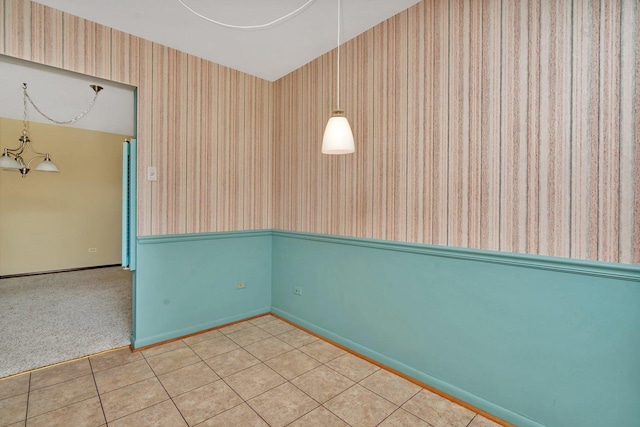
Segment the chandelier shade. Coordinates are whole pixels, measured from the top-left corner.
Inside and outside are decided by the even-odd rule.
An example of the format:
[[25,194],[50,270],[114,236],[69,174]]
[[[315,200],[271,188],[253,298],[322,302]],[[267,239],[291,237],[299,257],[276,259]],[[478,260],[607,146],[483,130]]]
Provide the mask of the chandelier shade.
[[60,171],[56,165],[56,164],[52,162],[48,154],[47,153],[44,160],[38,164],[38,166],[34,169],[35,171],[50,172],[60,172]]
[[19,162],[15,159],[9,156],[8,151],[6,148],[3,153],[0,157],[0,169],[11,170],[19,170],[21,166]]

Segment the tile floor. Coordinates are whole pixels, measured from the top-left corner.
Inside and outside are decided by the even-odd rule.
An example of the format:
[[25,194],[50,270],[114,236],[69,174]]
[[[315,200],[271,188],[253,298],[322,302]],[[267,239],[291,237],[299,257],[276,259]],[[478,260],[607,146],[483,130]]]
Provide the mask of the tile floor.
[[135,353],[123,349],[25,374],[0,381],[0,426],[114,426],[198,426],[202,427],[225,426],[357,426],[494,427],[498,425],[489,420],[296,328],[270,315],[258,318]]

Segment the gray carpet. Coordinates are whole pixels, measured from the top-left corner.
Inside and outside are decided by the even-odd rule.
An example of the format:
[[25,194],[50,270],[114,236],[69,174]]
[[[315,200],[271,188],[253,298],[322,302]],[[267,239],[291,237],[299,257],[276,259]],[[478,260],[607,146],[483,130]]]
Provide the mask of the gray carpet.
[[131,344],[131,272],[122,270],[119,266],[97,269],[14,278],[0,279],[0,378],[17,373]]

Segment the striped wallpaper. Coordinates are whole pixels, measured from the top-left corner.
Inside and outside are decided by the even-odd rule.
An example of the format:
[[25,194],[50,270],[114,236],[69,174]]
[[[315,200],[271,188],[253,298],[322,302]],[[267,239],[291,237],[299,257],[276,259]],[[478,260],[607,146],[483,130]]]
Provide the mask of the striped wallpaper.
[[[640,264],[640,8],[637,0],[425,0],[343,45],[342,52],[342,98],[356,138],[356,154],[336,157],[320,155],[322,132],[334,104],[336,51],[331,52],[272,83],[26,0],[0,0],[0,53],[124,83],[138,87],[139,190],[138,234],[153,235],[270,228]],[[146,182],[146,166],[158,166],[159,182]]]
[[334,103],[336,51],[332,51],[276,82],[274,227],[287,230],[342,235],[626,263],[640,263],[640,7],[637,0],[566,1],[538,0],[425,0],[345,44],[342,49],[341,96],[356,139],[356,154],[333,157],[320,154],[321,137]]
[[[149,235],[259,229],[272,228],[272,156],[273,108],[275,100],[273,83],[227,68],[152,42],[25,0],[0,0],[0,53],[138,87],[138,133],[139,145],[138,234]],[[146,168],[153,165],[158,167],[158,182],[146,181]]]

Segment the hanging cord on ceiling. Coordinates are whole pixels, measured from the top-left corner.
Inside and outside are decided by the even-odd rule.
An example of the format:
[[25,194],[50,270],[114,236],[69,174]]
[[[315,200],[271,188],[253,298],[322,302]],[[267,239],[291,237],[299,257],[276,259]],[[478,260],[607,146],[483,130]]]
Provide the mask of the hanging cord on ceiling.
[[[97,99],[99,92],[103,89],[101,86],[93,85],[89,85],[95,92],[94,97],[89,106],[82,112],[73,118],[69,120],[65,121],[59,121],[52,118],[47,115],[38,108],[33,101],[29,95],[27,91],[27,84],[23,83],[24,98],[25,110],[25,124],[26,122],[26,101],[28,100],[38,113],[50,121],[54,123],[62,125],[74,123],[82,118],[91,111]],[[25,126],[26,129],[26,123]]]
[[217,25],[222,26],[227,28],[244,30],[257,29],[263,29],[271,27],[297,14],[305,9],[316,0],[309,0],[304,4],[295,10],[285,15],[270,22],[264,24],[252,25],[234,25],[221,22],[210,18],[199,13],[189,6],[182,0],[177,0],[180,4],[192,13],[201,18]]
[[338,21],[337,26],[338,24],[337,37],[337,83],[336,87],[337,109],[340,110],[340,46],[341,24],[341,0],[338,0]]

